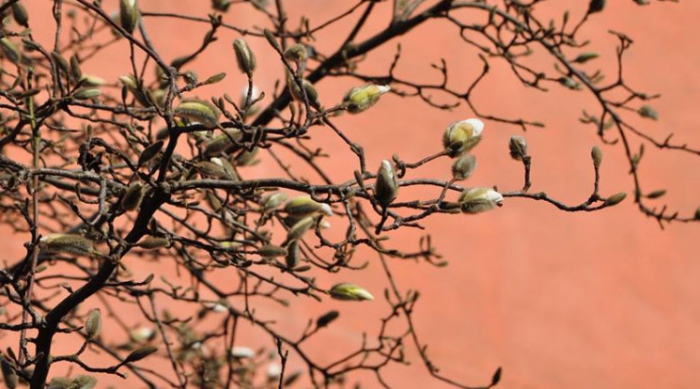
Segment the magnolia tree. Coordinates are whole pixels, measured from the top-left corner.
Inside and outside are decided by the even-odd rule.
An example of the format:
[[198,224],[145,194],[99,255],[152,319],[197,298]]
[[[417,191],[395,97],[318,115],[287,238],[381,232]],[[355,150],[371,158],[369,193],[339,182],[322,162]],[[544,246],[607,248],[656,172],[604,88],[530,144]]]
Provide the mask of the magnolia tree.
[[[578,37],[582,26],[605,10],[605,0],[592,0],[586,11],[544,20],[532,9],[545,1],[357,0],[330,19],[318,20],[312,13],[296,22],[287,16],[295,1],[221,0],[197,3],[198,9],[184,11],[175,1],[168,13],[149,12],[147,1],[53,0],[30,4],[26,1],[6,0],[0,7],[4,20],[1,40],[0,221],[15,232],[13,245],[24,245],[27,254],[0,264],[2,371],[6,387],[90,388],[110,374],[139,387],[290,387],[296,384],[339,387],[363,370],[384,387],[386,367],[409,362],[407,347],[435,379],[459,387],[471,387],[441,373],[413,323],[419,291],[403,290],[389,266],[398,259],[413,258],[437,267],[445,264],[428,239],[397,245],[390,239],[394,230],[416,227],[434,214],[473,214],[492,211],[514,197],[546,202],[564,212],[604,210],[625,200],[625,193],[599,193],[599,171],[604,155],[597,146],[590,151],[595,182],[586,202],[571,205],[541,192],[530,192],[531,159],[524,135],[510,138],[510,156],[522,165],[524,179],[521,188],[497,188],[467,184],[477,160],[471,153],[494,122],[524,130],[544,125],[526,118],[512,119],[480,112],[472,97],[494,61],[507,64],[520,83],[540,91],[564,87],[596,98],[580,120],[596,129],[601,141],[623,149],[635,189],[630,197],[640,211],[661,223],[698,221],[700,211],[657,209],[650,201],[665,193],[642,191],[638,170],[645,146],[699,155],[698,149],[653,137],[631,124],[632,117],[658,118],[648,101],[657,97],[636,90],[624,80],[623,61],[633,40],[617,31],[617,70],[607,75],[587,70],[598,56]],[[450,110],[461,105],[451,124],[441,128],[422,159],[406,162],[385,144],[386,158],[378,165],[368,164],[364,149],[339,122],[339,116],[380,110],[388,94],[422,100],[427,109]],[[455,39],[479,53],[472,60],[482,66],[466,87],[450,83],[446,60],[434,66],[442,78],[437,82],[403,78],[395,72],[403,57],[399,47],[390,66],[373,76],[363,70],[368,55],[429,21],[452,25]],[[385,303],[386,314],[355,350],[333,360],[321,358],[308,343],[323,334],[343,313],[335,310],[309,318],[305,330],[293,334],[255,310],[259,303],[278,302],[294,312],[298,300],[308,297],[322,302],[334,299],[354,304]],[[191,50],[176,58],[165,58],[151,39],[165,21],[186,28],[197,25],[208,28]],[[384,290],[348,282],[328,282],[367,265],[352,255],[359,249],[372,252],[387,278]],[[329,172],[321,161],[335,156],[313,141],[320,128],[338,138],[353,157],[344,162],[345,170]],[[130,55],[118,78],[83,70],[114,46],[128,47]],[[195,60],[215,46],[223,41],[237,63],[219,63],[221,73],[199,77]],[[204,86],[221,83],[231,69],[242,74],[244,94],[216,94]],[[355,83],[338,102],[318,94],[317,86],[342,78]],[[437,159],[451,159],[451,179],[423,176],[421,168]],[[262,73],[251,46],[262,47],[283,71],[272,74]],[[313,45],[338,26],[347,26],[334,49],[325,52]],[[232,24],[233,15],[244,9],[260,13],[261,25]],[[260,349],[237,330],[246,323],[263,335]],[[480,388],[498,385],[501,369],[484,373]],[[276,166],[277,176],[261,177],[251,165]],[[531,52],[549,58],[547,67],[534,66],[528,59]],[[366,33],[369,18],[381,15],[383,27]],[[258,80],[279,80],[274,89],[258,91]],[[122,306],[135,306],[136,320],[118,314]],[[42,26],[33,12],[53,15],[52,22]],[[156,264],[149,273],[135,270],[140,261]],[[56,345],[69,344],[72,351],[61,354]],[[51,40],[34,36],[49,29]],[[303,369],[288,368],[293,360]]]

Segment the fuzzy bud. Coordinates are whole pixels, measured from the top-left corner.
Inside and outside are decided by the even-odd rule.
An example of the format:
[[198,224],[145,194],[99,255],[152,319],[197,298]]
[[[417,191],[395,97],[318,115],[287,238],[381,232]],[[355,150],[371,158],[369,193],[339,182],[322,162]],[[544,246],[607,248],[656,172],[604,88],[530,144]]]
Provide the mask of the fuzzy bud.
[[511,158],[517,161],[522,161],[528,156],[527,149],[527,144],[526,140],[522,137],[517,135],[513,135],[510,139],[509,144],[509,150]]
[[65,253],[90,256],[97,253],[94,247],[92,241],[80,235],[74,234],[68,234],[54,233],[40,239],[40,244],[45,251],[53,253]]
[[95,308],[89,312],[86,322],[85,326],[86,332],[88,339],[94,339],[100,334],[102,327],[102,322],[101,313],[99,308]]
[[302,44],[296,43],[287,48],[284,52],[284,58],[290,61],[293,61],[298,63],[303,61],[307,59],[308,53],[306,47]]
[[26,9],[19,1],[12,4],[12,14],[13,18],[17,24],[23,27],[28,28],[28,19],[29,17]]
[[600,166],[602,162],[603,157],[603,153],[599,147],[598,146],[594,146],[591,151],[591,157],[593,161],[594,165],[594,166],[597,170]]
[[93,377],[85,375],[78,375],[72,380],[70,388],[73,389],[91,389],[95,387],[98,381]]
[[17,48],[13,42],[9,39],[5,37],[0,39],[0,49],[8,60],[15,64],[19,64],[22,57],[21,52]]
[[287,254],[285,257],[285,263],[288,269],[292,269],[299,265],[300,261],[300,253],[299,244],[298,240],[291,240],[287,247]]
[[80,88],[73,93],[73,97],[77,100],[90,100],[98,97],[102,94],[101,93],[100,89],[92,88]]
[[605,206],[613,206],[618,204],[623,201],[626,197],[626,193],[624,192],[620,192],[618,193],[613,195],[607,198],[604,203]]
[[472,118],[461,121],[452,123],[445,131],[443,135],[443,145],[447,151],[449,156],[455,157],[464,153],[470,150],[478,144],[481,139],[481,135],[484,128],[484,123],[478,119]]
[[339,300],[352,301],[370,301],[374,299],[374,298],[368,291],[361,287],[355,284],[349,283],[340,283],[333,286],[329,291],[330,296],[335,299]]
[[171,243],[172,243],[170,239],[166,237],[162,237],[148,236],[138,242],[133,246],[139,247],[143,249],[150,250],[155,250],[161,248],[165,248],[170,247]]
[[135,182],[129,186],[121,200],[120,204],[122,208],[127,211],[131,211],[136,209],[139,207],[144,196],[143,185],[139,182]]
[[244,38],[238,38],[233,41],[233,46],[237,61],[238,66],[241,71],[251,77],[256,67],[256,60],[254,54],[248,45]]
[[395,172],[391,163],[387,160],[383,160],[378,171],[375,186],[375,197],[378,203],[385,209],[397,196],[399,188]]
[[300,239],[304,234],[316,224],[316,217],[312,216],[308,216],[301,219],[295,223],[290,229],[287,236],[286,241],[292,241]]
[[381,95],[390,91],[392,89],[387,85],[378,85],[368,84],[359,87],[355,87],[346,93],[343,99],[343,106],[346,107],[347,111],[352,114],[356,114],[364,111],[368,109],[378,102]]
[[157,347],[148,345],[133,351],[124,359],[123,363],[130,363],[138,361],[143,359],[158,351]]
[[180,103],[174,110],[174,115],[185,118],[189,120],[198,122],[210,128],[218,127],[219,122],[220,112],[214,105],[206,101],[196,100],[191,100]]
[[18,377],[14,367],[9,360],[7,360],[4,356],[0,355],[0,367],[2,371],[3,379],[5,386],[9,389],[15,389],[18,385]]
[[288,195],[283,192],[274,192],[264,197],[261,202],[263,209],[267,211],[275,209],[288,199]]
[[132,34],[136,28],[139,22],[140,14],[137,0],[120,0],[119,15],[120,26],[130,34]]
[[339,317],[339,312],[335,310],[332,310],[321,316],[317,319],[316,324],[317,328],[322,328],[327,326],[334,321]]
[[129,333],[131,340],[137,343],[146,342],[144,341],[149,341],[155,338],[156,332],[152,328],[146,327],[140,327],[133,330]]
[[235,141],[236,142],[241,140],[243,136],[242,132],[238,129],[225,129],[223,133],[215,137],[211,140],[206,143],[204,147],[204,152],[206,156],[215,156],[220,154],[233,146]]
[[287,86],[291,95],[295,100],[304,103],[305,101],[304,94],[305,92],[307,98],[310,105],[314,107],[319,107],[320,105],[318,98],[318,93],[312,84],[308,80],[304,79],[300,79],[301,85],[301,89],[294,78],[288,71],[287,76]]
[[465,154],[455,160],[452,165],[452,175],[455,180],[463,180],[469,177],[476,167],[476,159],[473,155],[469,154]]
[[162,148],[164,144],[164,140],[158,140],[144,149],[140,155],[138,161],[138,166],[142,166],[156,156]]
[[328,204],[320,203],[316,202],[308,196],[299,196],[292,199],[287,202],[284,209],[289,215],[298,218],[319,214],[324,214],[328,216],[332,216],[332,210]]
[[462,212],[470,214],[475,214],[490,210],[498,206],[502,206],[503,198],[501,194],[490,188],[472,188],[464,191],[459,198],[459,202],[461,205]]
[[268,244],[259,248],[257,252],[260,256],[267,258],[286,256],[288,252],[286,248],[270,244]]

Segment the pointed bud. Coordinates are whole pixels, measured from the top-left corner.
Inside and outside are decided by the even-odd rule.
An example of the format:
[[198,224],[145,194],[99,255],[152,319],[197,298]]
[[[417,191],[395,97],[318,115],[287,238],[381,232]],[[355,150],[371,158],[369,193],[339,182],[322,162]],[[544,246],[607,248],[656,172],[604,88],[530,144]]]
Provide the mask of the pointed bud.
[[135,210],[139,207],[144,196],[143,185],[139,182],[135,182],[130,185],[126,191],[122,199],[120,204],[122,209],[129,211]]
[[345,106],[348,112],[352,114],[356,114],[364,111],[371,107],[378,102],[381,95],[390,91],[392,89],[387,85],[378,85],[369,84],[353,88],[348,92],[345,95],[343,99],[343,106]]
[[275,209],[288,199],[288,195],[283,192],[274,192],[262,198],[261,202],[263,209],[267,211]]
[[317,218],[313,216],[308,216],[301,219],[294,224],[290,229],[287,236],[286,241],[288,242],[297,240],[303,237],[304,234],[313,227],[315,226]]
[[605,206],[613,206],[618,204],[623,201],[626,197],[626,193],[625,192],[621,192],[616,194],[615,194],[607,198],[604,203]]
[[657,199],[664,196],[666,194],[666,190],[661,189],[659,190],[653,191],[646,195],[647,198],[652,199]]
[[77,55],[75,55],[75,54],[71,56],[70,61],[70,69],[71,77],[75,80],[81,80],[82,78],[82,71],[80,67],[80,62]]
[[206,101],[196,100],[191,100],[180,103],[174,110],[174,115],[185,118],[192,121],[198,122],[206,126],[213,128],[218,126],[219,120],[221,114],[219,110],[212,104]]
[[304,103],[305,101],[304,94],[305,92],[307,98],[310,105],[314,107],[319,107],[320,105],[318,98],[318,93],[312,84],[308,80],[304,79],[300,80],[303,90],[299,86],[294,78],[288,71],[287,76],[287,85],[290,93],[294,100]]
[[40,244],[45,251],[52,253],[65,253],[90,256],[96,254],[92,241],[80,235],[74,234],[68,234],[54,233],[41,238]]
[[3,379],[5,386],[9,389],[15,389],[18,385],[18,377],[16,371],[14,367],[9,360],[7,360],[5,356],[0,355],[0,367],[2,371]]
[[225,159],[215,157],[210,159],[211,162],[216,164],[222,168],[225,174],[223,178],[228,179],[234,181],[239,181],[239,178],[233,166]]
[[90,75],[83,75],[80,80],[81,84],[87,87],[92,87],[101,86],[105,84],[106,82],[105,80],[99,77]]
[[481,139],[481,135],[484,128],[484,123],[478,119],[472,118],[461,121],[452,123],[445,131],[443,135],[443,145],[447,150],[449,156],[455,157],[464,153],[470,150],[478,144]]
[[219,165],[215,163],[207,161],[202,161],[195,165],[196,169],[203,175],[209,176],[215,178],[227,178],[227,174],[223,168]]
[[267,258],[271,258],[283,256],[286,256],[288,252],[286,248],[270,244],[268,244],[263,246],[258,249],[257,254],[263,257]]
[[461,205],[462,212],[470,214],[475,214],[490,210],[498,206],[502,206],[503,198],[501,194],[490,188],[472,188],[464,191],[459,198],[459,202]]
[[28,14],[26,9],[19,1],[12,4],[12,14],[13,18],[18,25],[28,28]]
[[80,88],[73,93],[73,97],[77,100],[86,100],[93,99],[100,96],[101,95],[101,91],[100,89],[92,88]]
[[468,178],[476,167],[476,159],[473,155],[469,154],[465,154],[455,160],[452,165],[452,175],[455,180],[463,180]]
[[164,144],[164,140],[159,140],[145,148],[139,157],[138,162],[138,166],[142,166],[149,161],[155,157],[159,153],[162,148]]
[[284,52],[284,58],[290,61],[299,62],[306,60],[308,56],[308,52],[306,48],[303,44],[297,43],[287,48]]
[[292,269],[299,265],[300,261],[300,254],[299,243],[297,239],[291,240],[287,247],[287,254],[285,257],[285,263],[288,269]]
[[602,162],[603,157],[603,153],[599,147],[598,146],[594,146],[591,151],[591,157],[593,161],[594,165],[594,166],[597,170],[600,166]]
[[99,308],[95,308],[90,311],[86,320],[85,328],[88,339],[94,339],[100,334],[102,326],[102,322],[101,313]]
[[324,214],[328,216],[332,216],[332,210],[328,204],[320,203],[313,200],[308,196],[299,196],[287,202],[284,209],[289,215],[298,218],[300,218],[317,214]]
[[510,139],[509,144],[509,150],[511,158],[517,161],[522,161],[528,156],[527,149],[527,144],[526,140],[522,137],[517,135],[513,135]]
[[322,328],[327,326],[334,321],[339,317],[339,312],[335,310],[332,310],[323,315],[317,319],[316,324],[317,328]]
[[222,12],[227,12],[232,2],[232,0],[212,0],[212,8],[215,10]]
[[599,57],[599,54],[595,52],[586,52],[579,54],[573,61],[573,62],[578,63],[584,63],[597,58]]
[[236,156],[234,161],[237,166],[249,166],[253,165],[258,162],[255,158],[260,148],[256,147],[251,150],[244,150]]
[[137,0],[120,0],[119,15],[120,26],[130,34],[132,34],[136,28],[139,22],[140,14]]
[[150,250],[155,250],[161,248],[165,248],[169,247],[172,243],[170,239],[166,237],[148,236],[141,240],[133,246],[139,247],[143,249]]
[[0,39],[0,49],[8,60],[15,64],[19,64],[22,57],[21,53],[14,44],[11,40],[5,37]]
[[237,142],[241,140],[243,136],[242,132],[238,129],[224,129],[222,134],[218,135],[211,140],[206,143],[204,147],[204,152],[206,156],[216,156],[220,154],[233,146],[235,141]]
[[48,385],[47,389],[71,389],[73,382],[73,380],[69,378],[65,377],[55,377],[53,378],[52,378]]
[[595,13],[600,12],[604,9],[605,5],[605,0],[591,0],[589,4],[588,14],[592,14]]
[[155,338],[156,332],[152,328],[146,327],[140,327],[130,331],[129,335],[132,341],[139,343],[152,340]]
[[157,347],[148,345],[133,351],[125,358],[123,363],[130,363],[138,361],[143,359],[149,356],[158,351]]
[[378,171],[375,186],[375,197],[378,203],[385,209],[397,196],[399,188],[395,172],[391,163],[387,160],[383,160]]
[[340,283],[333,286],[329,291],[330,296],[335,299],[339,300],[354,301],[369,301],[375,298],[366,290],[359,286],[355,284],[349,283]]
[[241,71],[251,77],[256,67],[256,60],[254,54],[248,45],[244,38],[238,38],[233,41],[233,46],[237,61],[238,66]]

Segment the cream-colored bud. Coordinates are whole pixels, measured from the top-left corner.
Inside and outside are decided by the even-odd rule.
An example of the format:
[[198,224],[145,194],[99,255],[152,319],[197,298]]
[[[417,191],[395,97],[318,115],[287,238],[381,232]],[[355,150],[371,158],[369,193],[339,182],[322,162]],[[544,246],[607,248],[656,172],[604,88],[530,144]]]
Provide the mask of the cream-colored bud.
[[95,308],[90,311],[86,320],[85,328],[88,339],[94,339],[100,334],[102,326],[102,322],[101,313],[99,308]]
[[288,199],[288,195],[283,192],[274,192],[262,198],[261,204],[264,210],[268,211],[276,208]]
[[140,14],[137,0],[120,0],[119,19],[121,27],[129,33],[132,34],[136,28],[139,22]]
[[490,188],[472,188],[464,191],[459,198],[459,202],[461,205],[462,212],[470,214],[475,214],[490,210],[498,206],[502,206],[503,198],[501,194]]
[[274,381],[278,380],[282,373],[282,365],[278,363],[274,362],[270,362],[272,363],[269,363],[266,369],[266,374],[268,381]]
[[351,283],[340,283],[333,286],[329,291],[330,296],[335,299],[339,300],[352,301],[369,301],[375,299],[368,291],[361,287],[355,284]]
[[379,101],[380,96],[390,91],[392,89],[387,85],[381,85],[367,84],[362,86],[353,88],[345,94],[343,101],[343,105],[349,113],[356,114],[364,111],[371,107]]
[[214,157],[209,160],[213,163],[219,166],[224,170],[225,176],[224,178],[229,179],[235,181],[239,181],[239,178],[233,166],[226,159]]
[[443,145],[447,151],[449,156],[455,157],[464,153],[470,150],[480,142],[482,133],[484,128],[484,123],[478,119],[472,118],[461,121],[452,123],[445,131],[443,135]]
[[391,163],[387,160],[383,160],[378,171],[375,186],[375,197],[378,203],[385,209],[397,196],[399,187],[395,172]]
[[88,100],[93,99],[100,96],[102,94],[101,93],[100,89],[92,88],[80,88],[74,92],[72,96],[77,100]]
[[522,161],[528,156],[527,145],[526,140],[522,137],[517,135],[513,135],[510,139],[509,144],[509,149],[510,155],[513,159],[518,161]]
[[252,358],[255,356],[255,352],[251,348],[242,346],[234,346],[230,351],[231,358],[232,357],[238,359],[245,359]]
[[294,78],[291,73],[287,72],[287,84],[289,91],[291,95],[295,100],[303,103],[305,102],[304,91],[310,105],[314,107],[319,107],[320,105],[318,98],[318,93],[312,84],[308,80],[304,79],[300,80],[303,90],[299,86]]
[[72,381],[70,388],[81,389],[93,389],[97,383],[97,379],[91,376],[83,375],[77,375]]
[[330,217],[333,213],[329,205],[324,203],[319,203],[315,201],[308,196],[299,196],[292,199],[287,202],[284,209],[289,215],[299,218],[316,214],[324,214]]
[[473,155],[469,154],[465,154],[454,160],[452,167],[452,175],[455,180],[463,180],[469,177],[476,167],[476,159]]
[[133,330],[129,333],[131,340],[137,343],[153,340],[157,334],[154,329],[147,327],[143,326],[137,328]]
[[309,230],[316,224],[317,218],[313,216],[309,216],[302,218],[293,225],[288,232],[286,240],[287,242],[297,240],[299,239]]
[[244,38],[238,38],[233,41],[233,46],[237,61],[238,66],[241,71],[251,77],[256,67],[256,59],[254,54],[248,45]]
[[177,106],[173,111],[176,116],[182,117],[192,121],[198,122],[208,127],[213,128],[218,126],[221,113],[214,105],[209,102],[200,100],[187,100],[189,101],[184,101]]
[[92,86],[92,87],[105,85],[106,81],[104,79],[96,76],[90,75],[83,75],[81,79],[80,80],[82,85],[86,86],[87,87]]

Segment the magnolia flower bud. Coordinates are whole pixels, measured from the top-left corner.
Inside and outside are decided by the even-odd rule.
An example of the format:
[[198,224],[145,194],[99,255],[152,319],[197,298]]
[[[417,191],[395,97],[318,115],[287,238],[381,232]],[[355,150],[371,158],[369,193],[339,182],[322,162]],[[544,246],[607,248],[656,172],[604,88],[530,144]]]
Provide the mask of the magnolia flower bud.
[[106,81],[104,79],[96,76],[90,75],[83,75],[80,80],[80,83],[84,86],[88,87],[92,86],[92,87],[105,85]]
[[300,261],[300,253],[299,244],[298,240],[291,240],[287,247],[287,254],[285,257],[285,263],[288,269],[292,269],[299,265]]
[[73,383],[73,380],[67,377],[56,377],[52,378],[47,387],[47,389],[70,389]]
[[261,204],[262,204],[264,210],[268,211],[276,208],[288,199],[288,195],[283,192],[274,192],[262,198]]
[[368,84],[359,87],[355,87],[346,93],[343,99],[343,105],[349,113],[356,114],[364,111],[371,107],[378,102],[381,95],[390,91],[392,89],[387,85],[378,85]]
[[255,56],[244,38],[238,38],[233,41],[233,46],[237,61],[238,66],[241,71],[251,77],[256,67],[256,61]]
[[208,127],[213,128],[218,126],[221,113],[214,105],[206,101],[196,100],[188,100],[179,104],[173,111],[176,116],[182,117],[192,121],[198,122]]
[[603,153],[599,147],[595,145],[592,149],[591,154],[592,159],[594,164],[594,166],[596,169],[600,167],[601,163],[602,163]]
[[139,157],[138,162],[138,166],[142,166],[153,158],[158,155],[159,152],[162,148],[164,144],[164,140],[159,140],[145,148]]
[[132,34],[139,22],[140,14],[137,0],[120,0],[119,17],[121,27],[129,33]]
[[282,366],[278,363],[273,362],[269,363],[266,370],[266,374],[268,381],[274,381],[278,380],[282,373]]
[[0,39],[0,49],[8,60],[15,64],[19,64],[22,58],[21,53],[14,44],[11,40],[5,37]]
[[335,299],[341,300],[352,301],[358,301],[373,300],[374,298],[368,291],[359,286],[355,284],[349,283],[340,283],[333,286],[329,291],[330,296]]
[[317,108],[321,106],[318,100],[318,93],[312,84],[308,80],[304,79],[300,80],[303,90],[300,88],[295,79],[291,74],[292,73],[287,72],[287,86],[291,95],[296,101],[305,102],[304,91],[310,105]]
[[387,160],[383,160],[378,171],[375,186],[375,197],[378,203],[384,208],[385,208],[396,198],[399,188],[395,172],[391,163]]
[[452,165],[452,175],[455,180],[463,180],[468,178],[476,167],[476,159],[473,155],[469,154],[465,154],[455,160]]
[[288,252],[286,248],[270,244],[268,244],[259,248],[257,252],[260,256],[267,258],[286,256]]
[[152,340],[155,337],[156,333],[152,328],[146,327],[140,327],[133,330],[129,333],[131,340],[137,343],[148,341]]
[[72,381],[70,388],[81,389],[91,389],[95,387],[98,381],[93,377],[85,375],[77,375]]
[[121,208],[127,211],[131,211],[136,209],[139,207],[144,196],[143,185],[139,182],[133,182],[127,189],[125,193],[120,202]]
[[290,61],[293,61],[298,63],[303,61],[307,59],[308,55],[306,47],[302,44],[296,43],[287,48],[284,52],[284,58]]
[[227,178],[227,174],[225,170],[219,165],[213,162],[206,161],[202,161],[195,165],[196,169],[203,175],[209,176],[215,178]]
[[626,193],[625,192],[621,192],[616,194],[615,194],[607,198],[604,203],[605,206],[613,206],[618,204],[623,201],[626,197]]
[[2,371],[3,379],[5,386],[9,389],[15,389],[18,385],[18,377],[14,367],[9,360],[7,360],[4,356],[0,355],[0,367]]
[[228,149],[234,145],[234,142],[237,142],[241,140],[243,136],[241,130],[237,129],[224,129],[222,134],[218,135],[211,140],[206,143],[204,147],[204,152],[206,156],[215,156],[220,154]]
[[48,252],[55,253],[61,252],[70,254],[91,256],[97,253],[93,245],[92,241],[80,235],[74,234],[67,234],[55,233],[41,238],[40,243],[43,249],[44,249]]
[[239,178],[235,170],[228,160],[220,158],[215,157],[210,159],[211,162],[216,164],[224,170],[225,176],[224,178],[229,179],[235,181],[239,181]]
[[696,220],[700,220],[700,207],[698,207],[695,212],[694,217]]
[[443,145],[447,150],[449,156],[455,157],[464,153],[470,150],[478,144],[481,139],[481,135],[484,128],[484,123],[478,119],[473,118],[453,123],[445,130],[443,137]]
[[166,237],[147,236],[134,245],[134,246],[142,248],[148,250],[157,250],[155,249],[170,247],[171,243],[172,243],[170,239]]
[[125,358],[123,362],[124,364],[129,363],[135,362],[145,358],[158,351],[158,348],[154,346],[149,345],[140,348],[133,351]]
[[459,202],[461,205],[462,212],[470,214],[475,214],[490,210],[497,206],[501,206],[503,201],[503,197],[501,194],[490,188],[472,188],[464,191],[459,198]]
[[287,202],[284,209],[289,215],[298,218],[300,218],[317,214],[324,214],[328,216],[332,216],[332,211],[330,205],[322,203],[319,203],[313,200],[308,196],[299,196]]
[[308,216],[301,219],[294,224],[290,229],[287,236],[285,242],[294,241],[300,239],[307,231],[313,227],[316,223],[317,218],[314,216]]
[[13,18],[17,24],[23,27],[28,28],[28,14],[26,9],[19,1],[12,4],[12,14]]
[[244,150],[237,155],[234,160],[237,166],[252,166],[259,161],[255,158],[259,151],[259,147],[256,147],[251,150]]
[[218,11],[225,12],[227,12],[232,2],[232,0],[212,0],[212,8]]
[[253,358],[255,355],[255,353],[251,348],[242,346],[234,346],[230,351],[231,358],[232,357],[238,359],[242,359]]
[[322,328],[327,326],[334,321],[339,317],[339,312],[335,310],[332,310],[321,316],[317,319],[316,324],[317,328]]
[[510,155],[514,160],[519,161],[523,161],[527,156],[527,144],[526,140],[522,137],[517,135],[512,135],[509,142],[509,147]]
[[77,100],[88,100],[93,99],[100,96],[102,92],[98,89],[94,88],[80,88],[74,92],[72,96]]
[[102,322],[101,313],[99,308],[95,308],[90,311],[86,320],[85,328],[88,339],[94,339],[100,334],[102,326]]

